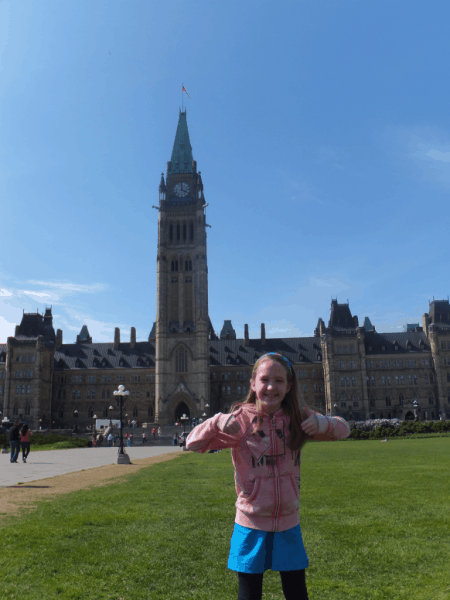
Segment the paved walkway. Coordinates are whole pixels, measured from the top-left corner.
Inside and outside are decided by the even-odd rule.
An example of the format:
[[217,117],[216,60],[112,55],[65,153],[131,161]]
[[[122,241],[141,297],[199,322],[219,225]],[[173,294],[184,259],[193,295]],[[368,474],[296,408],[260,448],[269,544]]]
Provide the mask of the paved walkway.
[[[116,463],[117,459],[118,447],[102,447],[98,448],[81,448],[66,450],[31,451],[26,463],[22,462],[21,453],[19,454],[18,463],[10,464],[10,454],[0,454],[0,487],[15,485],[20,482],[27,483],[55,476]],[[125,449],[131,460],[157,456],[167,453],[183,451],[179,446],[133,446]]]

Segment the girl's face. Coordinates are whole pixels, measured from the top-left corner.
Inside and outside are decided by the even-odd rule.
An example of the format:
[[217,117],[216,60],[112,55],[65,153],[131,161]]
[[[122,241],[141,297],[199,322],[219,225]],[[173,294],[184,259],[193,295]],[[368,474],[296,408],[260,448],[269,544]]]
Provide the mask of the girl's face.
[[283,366],[276,361],[265,360],[259,364],[254,379],[251,379],[250,383],[252,391],[256,393],[256,405],[260,408],[267,414],[271,415],[279,409],[284,398],[290,389],[290,385],[287,380],[287,373]]

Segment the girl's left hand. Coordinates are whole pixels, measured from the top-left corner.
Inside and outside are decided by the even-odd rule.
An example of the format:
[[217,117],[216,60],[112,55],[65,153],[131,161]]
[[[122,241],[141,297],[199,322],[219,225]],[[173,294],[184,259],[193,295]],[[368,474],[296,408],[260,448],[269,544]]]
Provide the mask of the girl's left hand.
[[302,428],[305,433],[310,436],[322,433],[326,430],[328,426],[328,422],[326,417],[320,416],[315,413],[310,409],[306,405],[304,408],[304,412],[308,418],[302,422]]

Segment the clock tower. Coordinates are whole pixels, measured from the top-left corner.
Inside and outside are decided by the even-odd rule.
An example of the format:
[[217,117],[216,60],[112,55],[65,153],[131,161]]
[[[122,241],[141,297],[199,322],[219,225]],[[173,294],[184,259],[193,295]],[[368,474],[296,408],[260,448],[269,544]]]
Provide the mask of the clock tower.
[[202,415],[209,400],[209,329],[205,201],[201,176],[193,157],[187,124],[186,111],[180,113],[171,159],[167,164],[166,179],[162,173],[159,189],[159,202],[157,274],[156,362],[155,411],[156,420],[163,425],[176,421],[185,413],[190,418]]

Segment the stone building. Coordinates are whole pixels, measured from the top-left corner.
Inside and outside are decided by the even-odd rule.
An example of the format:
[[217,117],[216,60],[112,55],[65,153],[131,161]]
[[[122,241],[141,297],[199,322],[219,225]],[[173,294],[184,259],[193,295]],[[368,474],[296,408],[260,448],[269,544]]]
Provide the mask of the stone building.
[[117,327],[112,343],[94,343],[85,324],[73,344],[64,344],[62,330],[54,331],[51,307],[42,314],[24,314],[12,337],[0,346],[0,410],[5,418],[21,417],[33,427],[67,427],[92,425],[94,418],[117,418],[119,409],[112,392],[122,383],[130,393],[125,406],[126,419],[163,424],[176,422],[184,412],[189,417],[209,416],[219,411],[226,412],[234,401],[246,396],[254,363],[263,353],[275,351],[282,353],[294,364],[302,401],[324,413],[342,415],[348,419],[389,418],[411,419],[415,417],[433,419],[450,417],[450,308],[448,300],[433,300],[422,319],[422,326],[416,325],[401,333],[378,333],[367,316],[361,327],[357,316],[352,315],[349,305],[332,301],[328,325],[320,318],[311,338],[266,338],[264,323],[258,339],[250,339],[246,324],[243,339],[237,339],[231,320],[225,320],[220,335],[216,334],[209,318],[208,290],[206,202],[201,174],[193,157],[185,112],[180,112],[172,154],[159,185],[157,269],[157,315],[147,341],[137,343],[135,327],[131,328],[129,340],[123,341]]

